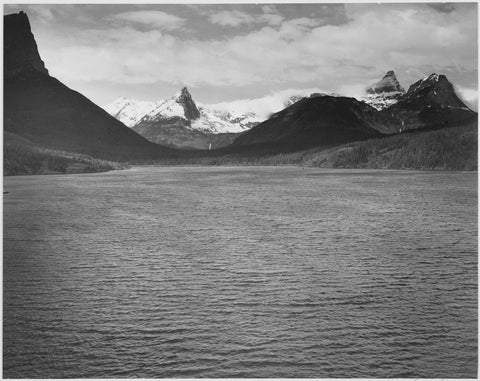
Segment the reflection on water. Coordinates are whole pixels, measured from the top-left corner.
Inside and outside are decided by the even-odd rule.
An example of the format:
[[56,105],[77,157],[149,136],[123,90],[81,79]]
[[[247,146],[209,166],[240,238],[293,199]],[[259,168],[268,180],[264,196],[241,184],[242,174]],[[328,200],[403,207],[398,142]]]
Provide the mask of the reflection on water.
[[102,174],[5,178],[4,207],[4,306],[3,359],[5,377],[476,377],[477,364],[477,173],[434,173],[399,171],[356,171],[289,168],[194,168],[146,168]]

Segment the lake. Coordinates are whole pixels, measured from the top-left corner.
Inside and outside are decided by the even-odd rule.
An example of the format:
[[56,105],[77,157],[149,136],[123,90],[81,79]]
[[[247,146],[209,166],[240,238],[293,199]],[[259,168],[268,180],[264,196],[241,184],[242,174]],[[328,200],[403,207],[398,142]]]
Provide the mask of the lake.
[[8,177],[4,181],[4,194],[3,315],[3,374],[4,378],[201,377],[239,377],[474,378],[477,374],[477,173],[361,170],[335,170],[289,167],[147,167],[96,174]]

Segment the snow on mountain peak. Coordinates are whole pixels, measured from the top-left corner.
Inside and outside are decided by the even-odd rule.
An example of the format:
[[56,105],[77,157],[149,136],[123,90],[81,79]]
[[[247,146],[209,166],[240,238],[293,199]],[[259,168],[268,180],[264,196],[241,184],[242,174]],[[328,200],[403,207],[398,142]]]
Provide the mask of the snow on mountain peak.
[[143,121],[148,122],[163,121],[175,118],[181,118],[189,121],[189,128],[212,133],[236,133],[244,131],[265,120],[273,113],[277,112],[307,96],[318,95],[328,95],[325,91],[317,88],[303,89],[289,89],[271,93],[261,98],[239,100],[214,104],[195,104],[189,90],[185,87],[172,97],[154,102],[148,102],[122,97],[104,107],[105,110],[131,128]]
[[279,111],[301,99],[315,93],[327,94],[327,92],[317,88],[311,88],[309,89],[288,89],[276,92],[273,92],[263,97],[251,99],[244,99],[227,102],[222,102],[214,104],[204,105],[201,106],[207,108],[214,110],[219,113],[226,113],[233,117],[239,117],[249,115],[252,121],[260,122],[266,120],[271,114]]
[[439,78],[439,75],[437,73],[433,73],[429,75],[422,79],[422,82],[426,81],[437,82],[438,82]]
[[103,107],[108,113],[129,127],[133,127],[143,116],[156,106],[157,102],[149,101],[142,101],[134,99],[130,99],[125,97],[122,97],[115,100],[111,103]]

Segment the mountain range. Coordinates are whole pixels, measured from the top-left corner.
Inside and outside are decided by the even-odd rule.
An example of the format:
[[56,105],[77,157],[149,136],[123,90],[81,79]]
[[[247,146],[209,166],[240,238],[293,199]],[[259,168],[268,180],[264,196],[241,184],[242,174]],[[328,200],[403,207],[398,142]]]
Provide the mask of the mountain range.
[[444,75],[434,73],[414,83],[405,91],[391,69],[380,81],[366,87],[366,95],[358,99],[326,92],[316,88],[301,90],[287,90],[254,99],[220,103],[209,105],[196,103],[186,86],[170,98],[151,102],[120,98],[102,109],[82,95],[66,86],[50,75],[41,58],[26,13],[4,15],[4,146],[24,147],[8,150],[7,162],[21,163],[32,149],[46,149],[90,155],[94,158],[122,161],[151,162],[167,157],[195,158],[206,154],[210,148],[214,155],[263,155],[273,152],[293,152],[312,147],[329,148],[352,142],[370,139],[381,139],[388,135],[402,134],[406,132],[431,130],[476,124],[478,115],[470,109],[458,98],[452,85]]
[[[183,88],[178,94],[171,98],[154,102],[144,102],[121,98],[104,107],[112,116],[128,123],[132,129],[153,142],[179,148],[198,148],[202,149],[255,144],[315,144],[328,145],[385,134],[395,133],[420,128],[434,128],[469,119],[476,114],[465,105],[456,95],[453,87],[443,75],[433,74],[415,83],[406,92],[399,82],[393,70],[389,70],[382,79],[366,88],[366,95],[358,99],[311,89],[286,92],[271,96],[282,102],[268,104],[264,113],[234,109],[241,101],[212,105],[197,106],[187,88]],[[258,98],[251,103],[259,103],[263,98]]]
[[383,101],[383,107],[371,105],[353,98],[323,95],[304,98],[272,116],[268,119],[238,137],[232,144],[238,146],[265,145],[278,144],[286,147],[331,146],[388,134],[394,134],[414,130],[436,129],[448,126],[469,123],[477,119],[477,114],[466,106],[457,96],[452,85],[444,75],[433,74],[414,83],[405,93],[396,80],[393,71],[389,71],[382,80],[368,89],[378,98],[383,96],[389,101]]
[[234,101],[208,105],[195,103],[188,89],[185,87],[171,98],[155,101],[143,101],[122,97],[103,107],[107,112],[149,140],[153,142],[179,148],[213,149],[227,146],[239,135],[268,118],[271,114],[288,106],[318,90],[314,89],[296,90],[292,89],[265,96],[260,98]]

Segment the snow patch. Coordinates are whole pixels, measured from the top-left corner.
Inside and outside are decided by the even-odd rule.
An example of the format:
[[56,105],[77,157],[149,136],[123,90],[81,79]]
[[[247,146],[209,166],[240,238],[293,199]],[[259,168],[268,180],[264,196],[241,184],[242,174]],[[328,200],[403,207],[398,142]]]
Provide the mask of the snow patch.
[[214,104],[202,105],[203,107],[220,112],[228,113],[233,116],[242,116],[248,114],[252,114],[252,121],[260,122],[266,120],[272,114],[281,110],[302,98],[314,93],[319,93],[326,94],[326,91],[316,88],[310,88],[308,89],[288,89],[276,92],[273,92],[263,97],[252,99],[244,99],[228,102],[223,102]]
[[142,101],[134,99],[130,99],[123,97],[115,100],[111,103],[107,105],[103,106],[103,109],[111,115],[129,127],[132,127],[141,120],[143,116],[157,106],[157,102],[149,101]]

